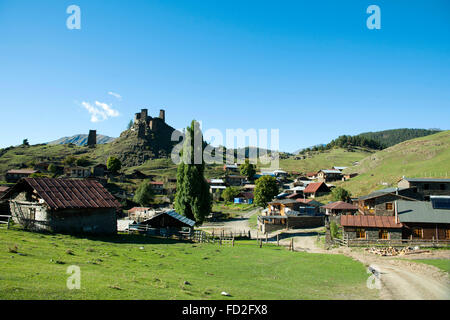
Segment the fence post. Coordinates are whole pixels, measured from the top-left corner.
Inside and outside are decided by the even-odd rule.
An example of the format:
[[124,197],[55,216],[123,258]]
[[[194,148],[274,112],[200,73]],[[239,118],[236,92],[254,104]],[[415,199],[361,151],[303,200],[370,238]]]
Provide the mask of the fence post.
[[232,247],[234,247],[235,240],[233,236],[232,243]]
[[12,218],[8,217],[7,226],[7,231],[9,229],[10,225],[10,219]]
[[277,234],[277,246],[279,246],[279,234]]
[[294,251],[294,242],[292,237],[291,240],[291,251]]

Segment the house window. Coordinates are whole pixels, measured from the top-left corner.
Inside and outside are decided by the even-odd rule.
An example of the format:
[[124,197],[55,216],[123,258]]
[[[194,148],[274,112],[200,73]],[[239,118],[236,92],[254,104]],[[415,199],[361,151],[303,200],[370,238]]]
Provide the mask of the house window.
[[424,190],[429,190],[430,187],[429,184],[424,184]]
[[393,210],[393,203],[386,203],[386,210],[391,211]]
[[421,238],[419,239],[423,238],[423,229],[421,228],[414,228],[412,232],[413,237],[416,238]]
[[359,239],[366,239],[366,234],[365,229],[359,228],[357,228],[356,231],[356,238]]
[[35,208],[29,208],[29,219],[31,220],[35,220],[35,216],[36,210]]
[[441,191],[446,190],[446,185],[444,184],[440,184],[440,190],[443,190]]
[[379,239],[383,239],[388,240],[389,238],[389,234],[387,229],[380,229],[379,232]]

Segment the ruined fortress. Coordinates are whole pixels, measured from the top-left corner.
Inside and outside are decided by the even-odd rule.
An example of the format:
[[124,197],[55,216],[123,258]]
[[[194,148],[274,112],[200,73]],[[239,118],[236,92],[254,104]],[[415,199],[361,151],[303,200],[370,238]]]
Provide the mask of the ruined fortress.
[[134,119],[134,123],[130,130],[138,132],[138,138],[144,138],[153,132],[157,132],[167,127],[167,125],[165,122],[165,110],[160,110],[159,117],[154,118],[148,115],[148,109],[141,109],[141,112],[135,114]]

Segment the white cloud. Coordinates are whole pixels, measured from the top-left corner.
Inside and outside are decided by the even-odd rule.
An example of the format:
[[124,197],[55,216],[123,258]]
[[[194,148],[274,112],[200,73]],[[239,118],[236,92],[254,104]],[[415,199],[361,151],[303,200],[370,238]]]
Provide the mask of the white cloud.
[[92,104],[88,102],[83,101],[81,104],[91,115],[91,122],[95,122],[94,123],[106,120],[111,117],[115,117],[119,116],[119,112],[118,111],[113,109],[111,105],[97,101],[95,101],[95,105]]
[[122,99],[122,96],[120,94],[110,91],[109,90],[108,94],[115,97],[116,98],[120,100]]

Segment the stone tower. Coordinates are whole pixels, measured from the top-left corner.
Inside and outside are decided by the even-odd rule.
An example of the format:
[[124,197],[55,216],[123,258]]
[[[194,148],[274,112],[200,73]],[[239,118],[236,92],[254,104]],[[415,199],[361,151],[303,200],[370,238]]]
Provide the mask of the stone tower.
[[95,146],[97,143],[97,137],[96,130],[90,130],[89,132],[87,144],[90,147],[95,147]]
[[162,119],[163,122],[165,122],[165,110],[161,109],[159,114],[159,118]]

